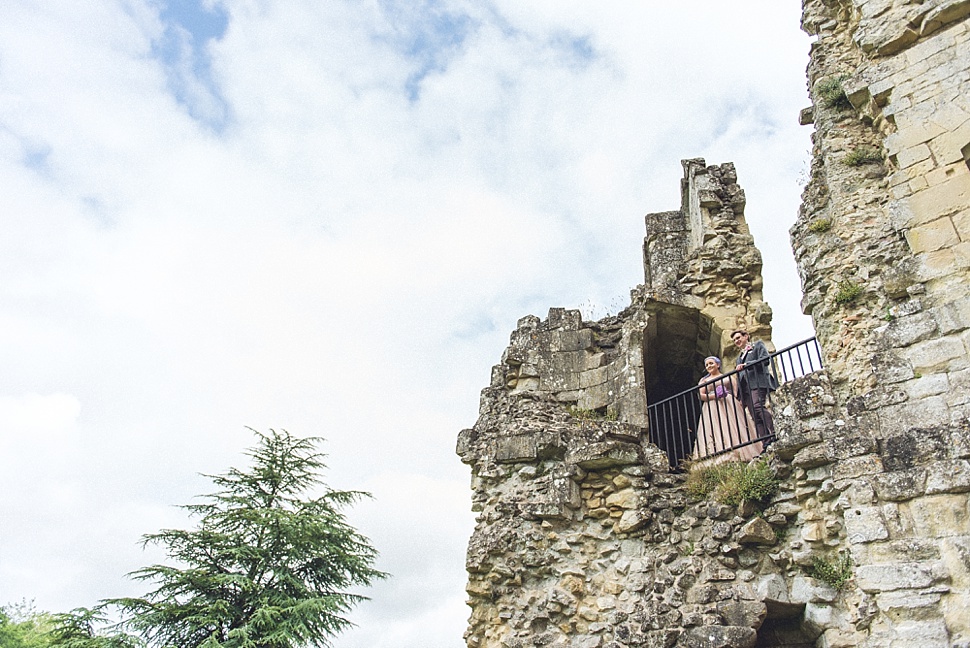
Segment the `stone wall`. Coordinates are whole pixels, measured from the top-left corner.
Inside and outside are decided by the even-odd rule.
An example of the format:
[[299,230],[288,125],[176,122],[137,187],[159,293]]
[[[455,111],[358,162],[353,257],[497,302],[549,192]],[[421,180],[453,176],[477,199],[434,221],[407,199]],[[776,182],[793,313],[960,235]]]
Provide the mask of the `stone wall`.
[[808,571],[816,557],[834,563],[846,556],[852,563],[852,578],[842,590],[808,603],[801,623],[815,626],[821,634],[816,645],[834,647],[920,646],[924,648],[970,647],[970,535],[970,430],[966,425],[917,427],[897,434],[878,434],[868,417],[851,415],[838,406],[825,372],[789,383],[773,400],[780,439],[768,452],[780,474],[787,477],[785,488],[793,516],[780,557]]
[[772,312],[762,297],[761,256],[755,245],[744,217],[745,195],[739,184],[733,163],[707,166],[702,158],[683,160],[684,176],[681,182],[682,202],[680,211],[652,213],[645,216],[646,234],[643,245],[645,284],[634,291],[634,305],[677,305],[692,309],[710,320],[719,338],[710,352],[720,356],[729,356],[735,353],[728,334],[735,328],[745,328],[755,337],[770,343]]
[[751,645],[769,611],[783,616],[801,608],[786,594],[770,611],[760,590],[780,592],[775,580],[781,572],[759,547],[777,543],[775,527],[788,523],[784,513],[772,512],[773,522],[726,505],[691,501],[683,489],[684,476],[670,472],[668,456],[648,441],[647,403],[697,385],[705,355],[735,353],[728,336],[732,328],[745,327],[769,341],[771,312],[761,297],[761,258],[743,219],[744,198],[732,164],[708,166],[700,159],[685,161],[681,210],[648,215],[644,245],[645,284],[634,290],[632,304],[617,316],[584,323],[578,311],[552,308],[544,321],[532,315],[521,319],[482,399],[478,422],[459,435],[458,454],[472,468],[472,509],[479,513],[467,560],[472,616],[466,638],[473,648],[508,646],[665,646],[681,640],[702,644],[714,636],[719,645]]
[[[970,273],[970,169],[966,160],[970,136],[970,4],[964,0],[909,1],[899,0],[805,0],[803,27],[818,38],[812,49],[808,80],[815,102],[803,121],[815,121],[812,176],[792,238],[803,284],[805,312],[812,315],[838,398],[879,418],[877,437],[917,426],[958,423],[970,414],[970,299],[966,288]],[[844,102],[825,92],[836,85],[844,89]]]
[[[685,160],[681,208],[647,216],[644,246],[645,283],[633,290],[630,308],[599,322],[583,322],[578,312],[552,308],[547,319],[522,318],[482,397],[479,419],[459,436],[458,453],[472,471],[472,508],[479,514],[467,558],[470,619],[466,640],[471,648],[764,647],[770,646],[970,648],[970,254],[970,0],[804,0],[803,27],[815,36],[808,72],[813,106],[802,113],[802,123],[814,123],[812,172],[791,237],[803,287],[803,309],[813,317],[827,368],[782,386],[771,398],[778,438],[763,458],[781,485],[768,502],[730,505],[688,495],[684,474],[670,471],[666,455],[648,440],[646,405],[696,383],[704,354],[732,355],[727,332],[744,325],[758,337],[769,338],[771,313],[761,296],[760,258],[743,219],[744,199],[732,165],[707,166],[703,160]],[[819,568],[841,565],[846,582],[837,588],[819,579]]]

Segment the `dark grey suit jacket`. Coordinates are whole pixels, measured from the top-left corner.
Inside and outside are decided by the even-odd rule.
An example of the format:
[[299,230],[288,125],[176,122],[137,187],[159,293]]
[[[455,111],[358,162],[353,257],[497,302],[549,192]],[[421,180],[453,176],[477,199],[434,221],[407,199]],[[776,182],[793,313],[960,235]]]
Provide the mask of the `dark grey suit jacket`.
[[777,380],[770,370],[769,363],[769,352],[762,341],[753,342],[751,351],[743,351],[738,357],[737,364],[745,364],[745,368],[739,373],[739,379],[741,383],[751,389],[763,389],[774,390],[778,388]]

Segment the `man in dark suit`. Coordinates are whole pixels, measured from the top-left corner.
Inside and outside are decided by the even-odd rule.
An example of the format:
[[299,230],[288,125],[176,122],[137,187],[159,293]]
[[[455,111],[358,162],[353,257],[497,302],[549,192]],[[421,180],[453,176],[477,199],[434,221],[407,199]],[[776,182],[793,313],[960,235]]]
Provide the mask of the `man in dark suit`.
[[752,342],[746,330],[736,330],[731,333],[732,342],[741,350],[737,360],[736,369],[740,372],[738,376],[743,404],[751,414],[756,426],[759,437],[774,435],[774,425],[772,416],[766,405],[769,392],[778,388],[777,380],[770,370],[769,363],[769,353],[763,342],[759,341]]

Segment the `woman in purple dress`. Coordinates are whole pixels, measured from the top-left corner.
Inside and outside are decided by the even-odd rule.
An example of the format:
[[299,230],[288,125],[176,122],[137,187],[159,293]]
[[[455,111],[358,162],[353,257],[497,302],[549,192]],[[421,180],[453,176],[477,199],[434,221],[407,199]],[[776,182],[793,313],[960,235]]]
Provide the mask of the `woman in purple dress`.
[[[720,370],[721,362],[719,358],[712,356],[705,358],[706,374],[699,382],[699,398],[703,402],[694,451],[692,457],[695,462],[702,461],[705,465],[732,461],[749,461],[763,452],[762,442],[749,443],[758,437],[755,424],[738,396],[739,390],[737,374],[725,378]],[[743,447],[736,447],[746,443]]]

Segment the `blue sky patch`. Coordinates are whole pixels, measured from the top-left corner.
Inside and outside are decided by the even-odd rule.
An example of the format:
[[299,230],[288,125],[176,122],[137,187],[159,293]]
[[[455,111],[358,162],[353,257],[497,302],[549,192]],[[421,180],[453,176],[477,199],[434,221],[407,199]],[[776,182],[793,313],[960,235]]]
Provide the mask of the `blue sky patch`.
[[469,15],[449,11],[438,0],[428,0],[418,3],[395,0],[383,0],[380,5],[394,27],[394,31],[380,37],[414,62],[414,69],[405,82],[405,90],[409,100],[415,103],[420,97],[421,83],[430,74],[445,70],[449,62],[460,50],[465,40],[476,29],[476,23]]
[[578,36],[568,33],[560,33],[555,36],[552,41],[552,46],[564,54],[569,65],[574,68],[581,68],[585,67],[596,59],[597,55],[590,39],[588,36]]
[[48,145],[29,145],[25,147],[22,162],[26,167],[43,175],[47,175],[50,171],[49,160],[52,150]]
[[212,76],[208,44],[223,37],[228,26],[229,16],[222,4],[214,3],[209,8],[200,0],[160,0],[160,18],[165,27],[164,33],[153,45],[153,53],[165,66],[170,90],[178,101],[193,118],[218,131],[224,127],[228,120],[228,106]]

